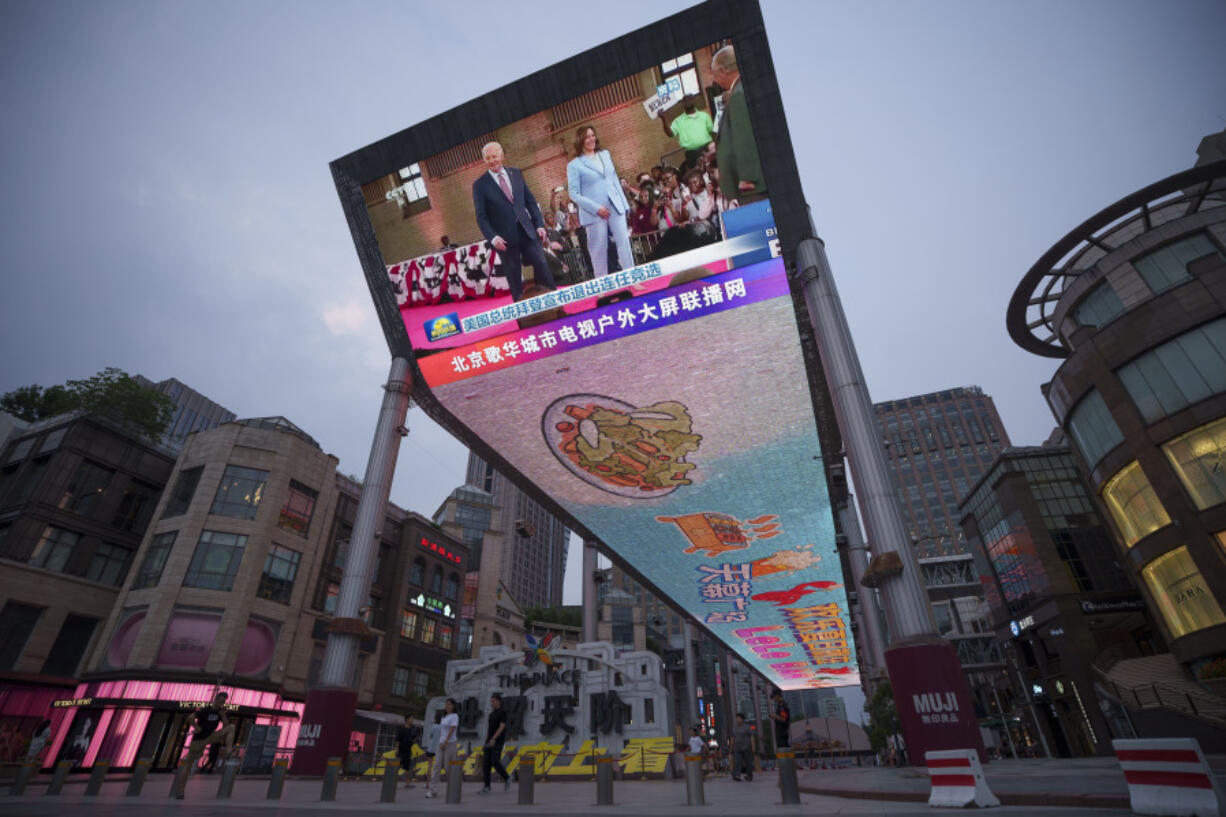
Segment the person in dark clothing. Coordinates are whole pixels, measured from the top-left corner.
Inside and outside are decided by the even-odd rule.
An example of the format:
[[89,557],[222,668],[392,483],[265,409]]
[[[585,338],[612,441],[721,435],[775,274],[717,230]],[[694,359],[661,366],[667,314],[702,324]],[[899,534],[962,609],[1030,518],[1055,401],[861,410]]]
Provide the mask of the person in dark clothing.
[[775,689],[770,696],[775,709],[770,716],[774,723],[776,749],[783,749],[790,748],[790,711],[785,701],[781,690]]
[[752,726],[746,722],[743,714],[737,713],[735,717],[735,724],[732,734],[732,747],[733,753],[732,778],[735,782],[740,780],[742,773],[746,780],[752,782],[753,778],[753,758],[755,746],[755,736]]
[[490,712],[487,722],[487,739],[484,746],[483,769],[484,785],[480,793],[485,794],[490,793],[491,770],[496,769],[504,781],[504,791],[510,791],[510,777],[501,760],[508,722],[506,713],[502,708],[501,694],[493,693],[490,700]]
[[[196,710],[188,719],[188,724],[194,727],[193,737],[185,762],[190,771],[194,768],[208,747],[219,742],[224,742],[225,746],[220,755],[223,760],[232,752],[235,736],[235,726],[228,721],[226,703],[228,699],[228,692],[217,692],[210,704]],[[176,798],[182,799],[188,774],[176,774],[174,794]]]
[[397,749],[401,766],[407,780],[405,788],[413,788],[413,766],[412,751],[414,746],[420,742],[422,734],[421,726],[416,723],[413,715],[405,715],[404,724],[397,728],[396,737]]

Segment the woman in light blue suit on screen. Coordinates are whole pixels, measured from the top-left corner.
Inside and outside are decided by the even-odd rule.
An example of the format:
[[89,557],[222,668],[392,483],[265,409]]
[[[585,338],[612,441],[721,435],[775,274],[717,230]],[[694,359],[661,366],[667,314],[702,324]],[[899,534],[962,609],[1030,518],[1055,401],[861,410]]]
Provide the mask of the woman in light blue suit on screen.
[[577,129],[574,145],[576,156],[568,163],[567,172],[569,195],[579,209],[580,224],[586,229],[587,248],[591,258],[595,278],[608,274],[607,246],[611,234],[617,250],[620,266],[624,270],[634,266],[627,222],[629,207],[609,151],[601,149],[595,130],[590,125]]

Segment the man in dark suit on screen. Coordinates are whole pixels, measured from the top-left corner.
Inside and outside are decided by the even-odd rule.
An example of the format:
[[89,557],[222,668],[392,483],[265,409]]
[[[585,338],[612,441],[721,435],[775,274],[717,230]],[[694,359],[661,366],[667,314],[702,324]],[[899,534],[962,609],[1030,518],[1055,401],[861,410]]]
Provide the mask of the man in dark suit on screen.
[[535,283],[549,289],[556,287],[542,249],[546,231],[541,212],[519,169],[503,166],[503,147],[495,141],[483,146],[482,154],[487,170],[473,184],[474,209],[479,229],[500,256],[513,300],[520,300],[523,292],[522,267],[525,261],[533,267]]

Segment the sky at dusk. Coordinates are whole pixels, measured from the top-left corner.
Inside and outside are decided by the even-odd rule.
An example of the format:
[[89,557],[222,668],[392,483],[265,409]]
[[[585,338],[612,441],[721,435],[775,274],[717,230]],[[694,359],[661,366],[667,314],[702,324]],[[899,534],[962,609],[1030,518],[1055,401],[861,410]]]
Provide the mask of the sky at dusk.
[[[687,2],[627,0],[597,7],[531,3],[526,14],[505,3],[325,2],[87,2],[10,0],[0,5],[0,132],[4,185],[0,232],[0,393],[32,382],[48,386],[114,366],[158,380],[175,376],[243,417],[284,415],[316,438],[346,473],[363,474],[390,360],[330,175],[328,162],[494,88],[689,6]],[[828,253],[874,401],[975,384],[993,395],[1014,444],[1038,444],[1054,425],[1039,389],[1056,364],[1016,348],[1005,331],[1005,307],[1018,280],[1044,251],[1091,214],[1146,184],[1193,165],[1199,139],[1226,126],[1226,5],[1218,0],[987,3],[762,0],[765,22],[804,190]],[[414,408],[391,496],[401,506],[429,515],[464,478],[467,450]],[[577,570],[571,570],[568,601],[577,601]]]

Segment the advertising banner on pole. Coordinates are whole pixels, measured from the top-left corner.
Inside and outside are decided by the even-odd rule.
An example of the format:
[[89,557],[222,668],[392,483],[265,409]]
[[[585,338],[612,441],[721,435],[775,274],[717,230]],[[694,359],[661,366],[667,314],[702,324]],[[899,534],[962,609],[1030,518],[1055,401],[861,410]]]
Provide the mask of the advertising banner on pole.
[[[347,210],[390,343],[407,342],[419,371],[420,403],[477,450],[496,454],[521,486],[563,512],[575,529],[590,534],[627,566],[784,690],[859,682],[813,388],[812,356],[801,339],[772,188],[760,147],[762,127],[787,135],[782,116],[761,123],[750,118],[754,88],[736,31],[752,29],[757,7],[715,2],[692,11],[707,15],[697,27],[683,14],[660,23],[660,43],[728,19],[727,36],[665,51],[641,47],[654,37],[633,35],[603,48],[634,70],[619,77],[562,90],[574,71],[555,68],[519,89],[540,91],[541,107],[509,119],[468,114],[464,140],[415,151],[416,128],[333,164],[342,194],[360,187],[362,208]],[[798,223],[797,184],[780,179],[787,224]],[[759,67],[770,62],[755,33],[744,49]],[[773,72],[757,69],[764,86],[773,85]],[[505,88],[488,99],[519,99]]]

